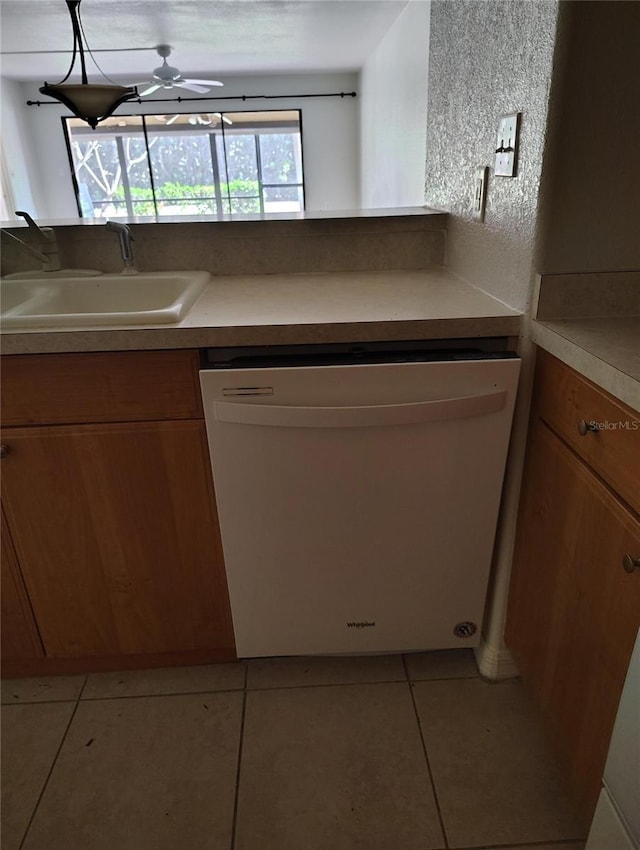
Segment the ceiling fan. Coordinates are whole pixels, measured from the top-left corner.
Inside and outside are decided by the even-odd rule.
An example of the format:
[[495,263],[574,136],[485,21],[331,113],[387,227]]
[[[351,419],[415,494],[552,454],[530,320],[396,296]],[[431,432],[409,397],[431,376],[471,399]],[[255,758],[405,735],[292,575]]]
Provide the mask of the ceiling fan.
[[161,88],[168,90],[177,87],[183,88],[198,93],[206,93],[211,86],[223,86],[221,81],[188,78],[184,78],[178,68],[168,65],[167,60],[172,51],[170,45],[158,45],[156,49],[163,62],[160,66],[154,69],[152,79],[134,85],[141,86],[149,84],[147,88],[139,93],[140,98],[150,94]]

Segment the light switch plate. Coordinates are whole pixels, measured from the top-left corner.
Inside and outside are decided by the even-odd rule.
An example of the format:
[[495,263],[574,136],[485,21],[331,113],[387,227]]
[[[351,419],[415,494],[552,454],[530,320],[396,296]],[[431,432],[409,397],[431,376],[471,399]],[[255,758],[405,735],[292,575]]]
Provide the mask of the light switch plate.
[[521,113],[511,113],[501,117],[499,125],[496,150],[495,171],[496,176],[512,177],[516,176],[517,166],[518,143]]
[[473,210],[473,216],[475,220],[484,221],[488,175],[489,170],[487,166],[480,166],[475,169]]

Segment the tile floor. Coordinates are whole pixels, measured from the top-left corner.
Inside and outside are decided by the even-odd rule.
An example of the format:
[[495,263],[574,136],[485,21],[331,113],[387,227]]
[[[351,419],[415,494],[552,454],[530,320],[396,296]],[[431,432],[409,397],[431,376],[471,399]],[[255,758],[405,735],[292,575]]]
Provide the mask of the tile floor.
[[578,850],[584,847],[583,833],[564,796],[519,681],[491,684],[480,679],[470,650],[399,656],[266,660],[224,665],[3,682],[2,738],[3,850],[310,850],[439,850],[443,848],[534,848],[538,850]]

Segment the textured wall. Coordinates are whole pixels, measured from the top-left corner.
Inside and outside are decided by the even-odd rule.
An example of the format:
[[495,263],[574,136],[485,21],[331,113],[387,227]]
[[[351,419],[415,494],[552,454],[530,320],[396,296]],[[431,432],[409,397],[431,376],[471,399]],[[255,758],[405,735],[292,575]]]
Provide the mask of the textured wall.
[[[450,270],[515,308],[526,311],[532,297],[537,216],[559,5],[558,0],[483,0],[432,0],[425,198],[429,205],[450,211],[447,238],[447,264]],[[503,640],[504,627],[526,437],[533,368],[532,348],[526,330],[520,346],[522,367],[493,562],[492,581],[483,630],[483,642],[477,655],[481,672],[497,679],[517,673]],[[501,114],[522,111],[519,164],[517,178],[495,178],[493,172],[498,121]],[[471,215],[474,170],[478,165],[490,166],[485,223],[476,222]]]
[[360,124],[361,158],[360,162],[361,204],[363,208],[396,207],[419,205],[423,203],[425,164],[430,0],[412,0],[408,5],[367,60],[360,73]]
[[542,184],[539,270],[546,272],[610,271],[640,268],[640,2],[583,2],[562,4],[566,20],[563,59],[558,73],[554,75],[548,142]]
[[[524,309],[530,300],[536,220],[558,8],[558,0],[484,0],[432,0],[425,198],[428,205],[451,211],[447,240],[448,268],[517,309]],[[511,111],[522,111],[518,176],[513,179],[492,176],[499,116]],[[481,164],[491,166],[484,225],[471,218],[474,169]]]
[[[133,225],[135,261],[140,271],[187,269],[204,269],[215,275],[232,275],[427,268],[443,265],[446,216],[425,214],[404,216],[286,221],[139,224]],[[122,263],[116,237],[102,226],[77,225],[56,228],[62,264],[66,267],[96,268],[105,272],[120,272]],[[2,272],[6,274],[38,267],[38,263],[19,246],[2,236],[1,245]],[[25,226],[10,231],[26,241],[32,241]]]

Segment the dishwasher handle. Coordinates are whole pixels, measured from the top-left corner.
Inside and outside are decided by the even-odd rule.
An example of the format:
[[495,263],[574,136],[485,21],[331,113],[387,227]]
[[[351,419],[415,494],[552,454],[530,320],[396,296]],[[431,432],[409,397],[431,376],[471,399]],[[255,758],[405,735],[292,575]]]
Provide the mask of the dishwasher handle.
[[485,394],[400,404],[365,406],[334,406],[330,407],[314,406],[269,405],[260,403],[216,402],[212,403],[212,413],[216,421],[239,424],[272,427],[315,428],[374,427],[405,425],[470,418],[497,412],[504,408],[507,396],[505,390]]

